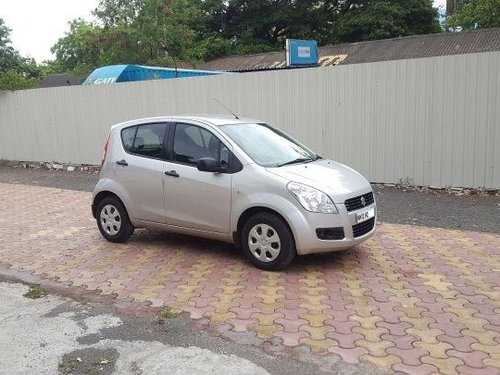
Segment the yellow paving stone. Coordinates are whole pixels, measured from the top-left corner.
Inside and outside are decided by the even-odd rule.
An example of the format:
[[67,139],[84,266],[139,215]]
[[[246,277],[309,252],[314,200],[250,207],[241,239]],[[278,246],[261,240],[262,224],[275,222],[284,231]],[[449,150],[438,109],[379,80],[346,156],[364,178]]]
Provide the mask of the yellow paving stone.
[[361,296],[346,296],[345,299],[352,302],[352,304],[363,306],[372,302],[373,302],[373,298],[369,296],[359,295]]
[[182,293],[190,294],[199,289],[199,285],[197,284],[193,284],[195,285],[179,285],[178,288],[182,290]]
[[176,297],[176,301],[179,303],[186,303],[192,298],[198,296],[198,293],[194,292],[192,293],[183,293]]
[[229,312],[220,313],[216,312],[212,312],[208,314],[207,314],[210,318],[212,321],[212,322],[217,324],[220,323],[227,321],[230,319],[234,319],[236,316],[236,314],[228,311]]
[[285,298],[285,295],[283,294],[270,295],[264,294],[258,294],[255,296],[262,299],[262,303],[267,304],[271,304],[275,303],[278,299],[282,299]]
[[310,287],[308,288],[304,288],[302,289],[307,296],[324,296],[328,289],[324,287],[316,287],[312,288]]
[[303,338],[299,340],[300,343],[306,345],[310,347],[313,353],[318,354],[327,354],[329,348],[336,347],[338,346],[338,342],[335,340],[329,339],[325,339],[319,340],[311,338]]
[[373,305],[366,305],[362,306],[353,304],[346,305],[346,308],[351,309],[355,311],[357,316],[369,318],[373,316],[372,313],[373,311],[377,310],[376,304],[373,300]]
[[321,340],[326,339],[326,333],[333,331],[333,328],[329,326],[313,327],[312,327],[308,325],[303,325],[298,329],[301,331],[307,332],[309,333],[311,338],[315,340]]
[[402,359],[400,357],[393,355],[385,355],[381,357],[374,356],[369,354],[364,354],[366,355],[361,356],[361,360],[369,362],[377,366],[385,368],[389,368],[395,364],[400,363],[402,363]]
[[483,319],[479,318],[474,318],[470,316],[471,317],[467,316],[463,317],[455,317],[451,318],[452,322],[461,324],[473,331],[481,332],[485,331],[484,330],[483,326],[489,324],[489,322]]
[[257,337],[265,339],[267,339],[273,336],[274,332],[280,331],[284,330],[282,326],[277,324],[269,325],[252,324],[247,328],[251,331],[255,332]]
[[490,354],[490,357],[488,358],[483,359],[483,361],[482,361],[484,365],[499,369],[499,373],[500,371],[500,354]]
[[486,345],[479,343],[473,343],[472,345],[471,343],[471,348],[478,351],[481,351],[488,354],[493,355],[491,354],[500,355],[500,346],[499,344],[493,345]]
[[326,288],[322,286],[325,282],[323,279],[300,279],[299,282],[299,284],[304,284],[308,287],[314,290],[315,289],[322,290],[326,290]]
[[[479,332],[478,331],[474,331],[467,329],[465,329],[460,332],[465,336],[469,336],[474,338],[478,340],[480,344],[491,346],[494,346],[499,345],[500,339],[500,333],[491,330],[489,331],[484,330]],[[497,342],[496,340],[495,342],[495,338],[499,341]]]
[[275,320],[284,318],[284,315],[280,313],[263,314],[261,313],[255,313],[250,316],[258,321],[261,326],[262,325],[273,325],[275,321]]
[[306,302],[302,304],[313,305],[325,305],[321,302],[328,298],[324,295],[309,295],[301,293],[300,295],[300,299],[307,301]]
[[444,308],[443,306],[443,311],[452,313],[453,314],[458,316],[456,317],[465,317],[468,319],[475,319],[472,315],[479,312],[475,309],[463,307],[453,307],[445,306]]
[[420,341],[431,344],[436,344],[440,342],[441,341],[437,340],[437,336],[445,334],[443,331],[436,329],[419,330],[414,328],[409,328],[405,330],[408,334],[412,335],[420,339]]
[[363,297],[367,296],[364,294],[367,293],[371,290],[367,288],[349,288],[349,293],[354,297]]
[[406,316],[402,316],[398,318],[400,321],[409,323],[410,324],[416,329],[421,330],[425,330],[430,329],[429,325],[436,322],[435,321],[435,320],[431,318],[427,317],[421,318],[411,318]]
[[449,344],[444,342],[440,342],[436,344],[423,342],[421,341],[417,341],[412,344],[414,347],[421,348],[429,352],[430,356],[434,358],[441,359],[445,359],[449,357],[446,353],[447,350],[453,349],[453,346]]
[[428,310],[424,308],[420,307],[410,306],[405,305],[403,306],[395,306],[393,310],[401,312],[408,317],[418,319],[422,317],[422,313],[427,312]]
[[276,309],[282,308],[285,306],[281,303],[257,303],[253,306],[258,309],[264,314],[269,314],[274,313]]
[[356,289],[365,289],[367,288],[363,288],[365,282],[362,280],[355,279],[353,280],[342,280],[341,279],[340,284],[343,285],[351,291],[351,290]]
[[389,330],[385,328],[367,329],[365,329],[361,327],[353,327],[352,330],[353,332],[358,333],[364,336],[365,340],[374,343],[380,342],[382,340],[381,337],[383,335],[389,333]]
[[356,343],[356,346],[362,347],[368,350],[369,354],[373,356],[380,357],[387,356],[386,349],[387,349],[396,345],[393,342],[385,340],[381,340],[377,342],[373,342],[364,340],[356,340],[355,345]]
[[436,358],[429,356],[425,356],[421,358],[421,362],[436,366],[439,370],[439,374],[448,375],[454,375],[458,374],[457,366],[465,365],[463,361],[454,357],[442,358]]
[[299,314],[299,318],[304,319],[308,321],[310,326],[313,327],[319,327],[323,326],[324,321],[331,318],[329,315],[321,314],[323,313],[313,312],[309,312],[307,313],[303,313]]
[[363,317],[356,315],[351,315],[348,320],[353,320],[358,322],[360,323],[360,327],[366,329],[373,329],[377,328],[376,323],[384,320],[383,319],[383,318],[379,316],[375,316]]

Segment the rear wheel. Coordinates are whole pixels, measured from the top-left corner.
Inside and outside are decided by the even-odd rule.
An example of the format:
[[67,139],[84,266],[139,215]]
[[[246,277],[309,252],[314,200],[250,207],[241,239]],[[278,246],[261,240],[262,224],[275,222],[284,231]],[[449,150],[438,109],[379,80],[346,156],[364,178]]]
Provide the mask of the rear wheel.
[[247,220],[242,229],[241,241],[241,245],[246,255],[253,264],[259,268],[266,270],[277,270],[285,268],[292,262],[296,255],[296,250],[293,235],[286,222],[276,214],[266,212],[262,212],[254,215]]
[[97,205],[97,224],[100,232],[109,242],[124,242],[134,233],[134,228],[129,219],[126,209],[120,200],[115,197],[106,197]]

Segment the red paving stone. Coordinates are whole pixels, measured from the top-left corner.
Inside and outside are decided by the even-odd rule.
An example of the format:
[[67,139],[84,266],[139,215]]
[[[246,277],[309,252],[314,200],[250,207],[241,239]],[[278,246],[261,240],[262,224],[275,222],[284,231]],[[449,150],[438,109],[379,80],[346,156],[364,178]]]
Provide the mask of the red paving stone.
[[100,235],[90,214],[90,194],[65,190],[19,185],[0,184],[0,269],[27,281],[36,279],[61,288],[76,287],[88,294],[112,297],[117,306],[147,308],[168,306],[175,311],[186,311],[197,325],[210,327],[211,332],[239,342],[262,346],[273,352],[281,351],[338,356],[351,363],[366,361],[390,370],[410,374],[500,374],[500,235],[390,224],[379,225],[376,237],[350,251],[300,258],[287,271],[272,273],[255,269],[230,245],[187,237],[140,230],[125,244],[109,244]]

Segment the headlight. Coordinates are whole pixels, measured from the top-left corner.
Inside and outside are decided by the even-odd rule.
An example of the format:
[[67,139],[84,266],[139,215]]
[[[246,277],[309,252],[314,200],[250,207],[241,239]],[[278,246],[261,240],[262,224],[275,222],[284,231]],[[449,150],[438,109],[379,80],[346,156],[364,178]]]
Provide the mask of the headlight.
[[324,193],[312,187],[295,182],[289,182],[287,186],[288,191],[294,196],[305,209],[312,212],[330,214],[337,214],[338,210],[332,200]]

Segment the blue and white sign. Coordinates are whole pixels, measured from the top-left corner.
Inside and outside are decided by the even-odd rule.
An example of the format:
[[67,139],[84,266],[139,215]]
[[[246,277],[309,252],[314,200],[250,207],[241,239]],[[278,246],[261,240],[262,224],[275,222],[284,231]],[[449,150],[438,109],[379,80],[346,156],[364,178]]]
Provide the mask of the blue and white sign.
[[287,66],[295,66],[314,65],[318,65],[318,55],[317,42],[313,40],[286,39],[286,50]]

